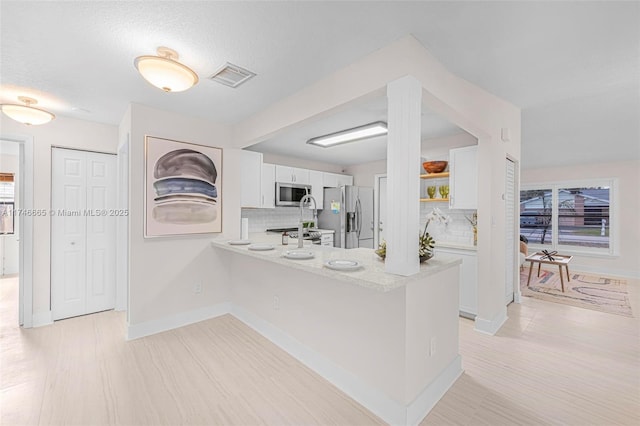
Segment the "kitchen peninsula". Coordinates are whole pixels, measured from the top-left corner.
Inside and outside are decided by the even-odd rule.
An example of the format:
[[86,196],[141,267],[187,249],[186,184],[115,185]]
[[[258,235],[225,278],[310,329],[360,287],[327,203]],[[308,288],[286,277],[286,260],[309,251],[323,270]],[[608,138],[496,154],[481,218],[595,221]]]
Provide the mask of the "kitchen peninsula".
[[[458,300],[460,259],[440,253],[422,265],[418,274],[407,277],[384,273],[384,262],[377,257],[372,249],[343,249],[307,244],[303,249],[313,251],[313,259],[293,260],[283,257],[284,251],[297,249],[296,244],[280,245],[281,236],[264,233],[249,234],[251,242],[274,245],[273,250],[257,251],[249,250],[246,245],[231,245],[225,238],[212,241],[213,248],[224,261],[230,283],[231,313],[311,368],[384,420],[393,424],[418,424],[463,371],[458,350]],[[323,266],[325,262],[336,259],[356,260],[362,267],[348,272],[331,270]]]

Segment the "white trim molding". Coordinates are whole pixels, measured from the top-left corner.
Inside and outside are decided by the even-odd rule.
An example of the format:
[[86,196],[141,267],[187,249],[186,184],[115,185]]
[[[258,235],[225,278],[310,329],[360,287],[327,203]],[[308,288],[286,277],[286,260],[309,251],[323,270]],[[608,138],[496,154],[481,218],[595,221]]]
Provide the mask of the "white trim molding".
[[227,314],[231,312],[231,302],[224,302],[212,306],[177,314],[167,317],[127,326],[127,334],[126,339],[131,340],[167,331],[217,317]]
[[321,376],[373,413],[390,424],[399,425],[418,425],[463,372],[461,359],[459,355],[421,392],[411,404],[404,406],[386,395],[365,383],[360,379],[298,341],[275,326],[251,313],[239,306],[233,304],[231,308],[231,314]]
[[32,327],[40,327],[53,324],[52,310],[49,310],[49,311],[34,313],[32,317],[33,319],[32,323]]
[[481,318],[478,315],[475,320],[475,330],[486,334],[493,335],[501,328],[508,318],[506,310],[506,306],[498,315],[491,319],[487,319]]
[[359,378],[295,339],[277,327],[232,302],[224,302],[213,306],[179,314],[169,317],[128,326],[127,341],[170,330],[227,314],[230,314],[279,347],[331,383],[373,413],[390,424],[399,425],[418,425],[460,376],[463,372],[461,358],[459,354],[409,405],[405,406],[390,398],[380,391],[365,383]]

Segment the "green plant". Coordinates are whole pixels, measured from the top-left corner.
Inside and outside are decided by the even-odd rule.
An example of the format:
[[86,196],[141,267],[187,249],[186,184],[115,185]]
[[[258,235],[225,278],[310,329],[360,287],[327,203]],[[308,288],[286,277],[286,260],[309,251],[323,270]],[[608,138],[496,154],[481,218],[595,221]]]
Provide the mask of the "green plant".
[[[427,231],[427,227],[429,223],[425,225],[424,231],[419,235],[419,248],[418,253],[420,258],[428,258],[432,257],[433,253],[433,249],[435,245],[435,241],[431,235]],[[386,256],[386,241],[383,240],[379,245],[378,249],[374,251],[377,255],[384,259]]]

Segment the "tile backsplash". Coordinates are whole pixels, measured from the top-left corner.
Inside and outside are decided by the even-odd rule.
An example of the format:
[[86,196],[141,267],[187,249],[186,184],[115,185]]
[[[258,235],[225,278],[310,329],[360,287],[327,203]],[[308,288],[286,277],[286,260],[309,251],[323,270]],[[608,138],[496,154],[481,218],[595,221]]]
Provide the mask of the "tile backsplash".
[[[450,210],[447,203],[442,203],[421,203],[421,224],[420,233],[424,228],[426,221],[425,217],[434,207],[438,207],[442,213],[449,216],[451,220],[447,226],[433,222],[429,224],[428,231],[437,242],[473,246],[473,228],[464,216],[471,218],[475,210]],[[242,208],[241,217],[249,219],[249,232],[263,232],[267,229],[290,227],[296,227],[299,221],[299,209],[292,207],[277,207],[272,209],[258,209]],[[311,209],[304,209],[304,220],[313,220],[313,215]]]
[[[269,209],[258,209],[242,208],[241,215],[242,218],[248,218],[249,222],[249,232],[263,232],[267,229],[291,227],[296,227],[300,219],[299,212],[299,208],[293,207],[278,207]],[[304,209],[303,216],[303,220],[313,220],[313,212],[309,209]]]
[[473,213],[477,210],[450,210],[447,203],[443,202],[441,203],[421,203],[421,233],[424,228],[426,221],[425,217],[436,207],[445,215],[449,216],[451,219],[447,225],[439,224],[432,221],[428,226],[427,230],[437,243],[448,243],[473,246],[473,227],[465,217],[472,218]]

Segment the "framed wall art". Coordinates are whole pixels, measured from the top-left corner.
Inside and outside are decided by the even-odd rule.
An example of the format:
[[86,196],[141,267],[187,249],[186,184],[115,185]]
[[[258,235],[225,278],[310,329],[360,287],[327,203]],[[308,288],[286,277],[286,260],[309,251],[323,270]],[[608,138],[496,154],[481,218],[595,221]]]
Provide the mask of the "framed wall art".
[[218,233],[222,232],[222,181],[222,149],[149,136],[145,136],[145,179],[144,238],[195,234]]

